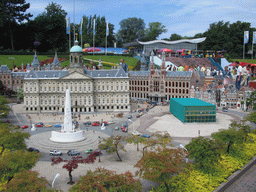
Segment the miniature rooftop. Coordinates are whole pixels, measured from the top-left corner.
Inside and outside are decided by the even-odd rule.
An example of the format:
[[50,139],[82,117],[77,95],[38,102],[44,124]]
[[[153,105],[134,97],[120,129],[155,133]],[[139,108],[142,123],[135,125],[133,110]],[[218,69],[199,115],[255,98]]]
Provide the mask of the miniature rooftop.
[[173,98],[169,99],[172,100],[178,103],[183,106],[216,106],[214,105],[209,103],[196,98]]

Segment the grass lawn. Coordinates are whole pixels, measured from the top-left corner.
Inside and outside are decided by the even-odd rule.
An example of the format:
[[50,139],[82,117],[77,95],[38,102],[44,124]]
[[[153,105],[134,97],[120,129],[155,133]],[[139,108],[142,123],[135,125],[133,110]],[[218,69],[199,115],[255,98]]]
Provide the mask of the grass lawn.
[[[84,63],[89,63],[89,60],[98,60],[101,58],[104,70],[105,69],[111,69],[111,66],[115,65],[116,63],[120,63],[120,59],[123,58],[128,65],[128,68],[131,69],[135,66],[138,61],[138,60],[132,57],[115,56],[99,56],[87,55],[83,57],[85,58]],[[0,58],[0,65],[4,65],[7,64],[7,65],[11,70],[12,66],[12,63],[18,67],[20,67],[22,63],[25,65],[28,63],[32,63],[33,59],[33,55],[1,55]],[[64,58],[68,59],[68,60],[61,63],[61,67],[70,66],[69,55],[60,55],[62,56],[58,56],[58,58]],[[38,59],[39,61],[48,59],[54,57],[54,55],[38,55]],[[9,59],[9,57],[15,58],[13,59]],[[98,64],[98,62],[94,62],[97,64]],[[87,61],[85,60],[88,59]]]
[[256,59],[229,59],[230,62],[236,62],[234,61],[243,62],[254,64],[256,64]]
[[[23,62],[23,65],[26,65],[28,63],[32,63],[33,59],[33,56],[35,55],[0,55],[0,65],[6,65],[6,63],[10,70],[13,66],[13,61],[15,66],[20,67]],[[39,61],[48,59],[49,58],[54,57],[54,55],[50,56],[44,55],[38,55],[38,59]],[[9,57],[15,58],[13,59],[9,59]]]
[[129,69],[131,69],[135,66],[138,61],[138,60],[132,57],[116,56],[117,55],[113,56],[106,56],[94,55],[96,56],[90,55],[85,55],[84,58],[89,59],[95,60],[99,60],[101,58],[102,63],[104,68],[106,69],[105,64],[107,64],[111,66],[115,65],[115,67],[118,62],[118,64],[120,63],[120,59],[124,58],[125,63],[127,63]]

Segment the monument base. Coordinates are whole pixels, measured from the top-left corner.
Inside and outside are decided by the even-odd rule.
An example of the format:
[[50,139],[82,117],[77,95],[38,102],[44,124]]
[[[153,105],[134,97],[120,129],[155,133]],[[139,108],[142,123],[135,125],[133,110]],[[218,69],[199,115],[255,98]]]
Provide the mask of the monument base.
[[51,136],[50,140],[54,142],[64,142],[62,143],[71,142],[76,142],[84,140],[85,138],[83,134],[83,131],[71,132],[63,132],[57,131],[53,131],[51,132]]

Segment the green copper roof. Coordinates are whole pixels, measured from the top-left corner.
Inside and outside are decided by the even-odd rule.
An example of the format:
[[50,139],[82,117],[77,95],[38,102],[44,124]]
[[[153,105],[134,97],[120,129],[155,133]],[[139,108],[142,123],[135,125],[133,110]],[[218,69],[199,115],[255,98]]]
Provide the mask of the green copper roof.
[[172,100],[178,103],[183,106],[216,106],[212,104],[201,100],[196,98],[172,98],[169,100]]
[[78,41],[76,39],[75,44],[70,50],[70,52],[83,52],[83,49],[78,45]]

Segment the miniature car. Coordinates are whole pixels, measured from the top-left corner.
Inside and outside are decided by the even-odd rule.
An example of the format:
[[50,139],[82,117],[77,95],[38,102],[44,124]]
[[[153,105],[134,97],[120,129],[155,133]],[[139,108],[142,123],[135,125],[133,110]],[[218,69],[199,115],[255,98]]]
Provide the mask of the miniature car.
[[140,115],[137,115],[136,118],[140,118]]
[[93,121],[92,126],[99,126],[101,124],[98,122],[94,122]]
[[94,150],[90,148],[86,150],[85,153],[87,154],[91,154]]
[[88,121],[83,124],[85,125],[91,125],[91,123],[92,122]]
[[133,135],[135,135],[139,136],[141,134],[137,131],[132,132]]
[[62,154],[62,152],[55,149],[55,150],[50,151],[50,155],[57,156],[61,156]]
[[224,107],[222,109],[223,112],[228,112],[228,108]]
[[126,118],[131,119],[132,119],[132,115],[130,115]]
[[115,121],[109,121],[108,124],[115,124]]
[[141,137],[148,138],[150,138],[150,135],[148,134],[144,134],[142,135],[141,136]]
[[36,152],[40,152],[38,149],[31,147],[27,149],[29,150],[27,151],[31,152],[35,151]]
[[119,127],[117,126],[116,125],[114,129],[116,130],[119,130]]
[[27,125],[23,125],[21,128],[24,129],[29,127]]
[[46,125],[44,126],[46,127],[52,127],[52,125],[48,124]]
[[122,126],[121,127],[122,132],[127,132],[128,130],[126,127]]
[[57,124],[53,127],[62,127],[62,125],[58,124]]
[[35,124],[36,127],[43,127],[43,125],[39,123]]
[[78,151],[70,150],[66,153],[70,156],[80,155],[80,152]]
[[95,154],[95,156],[103,155],[102,154],[102,153],[98,151],[94,151],[90,154]]

